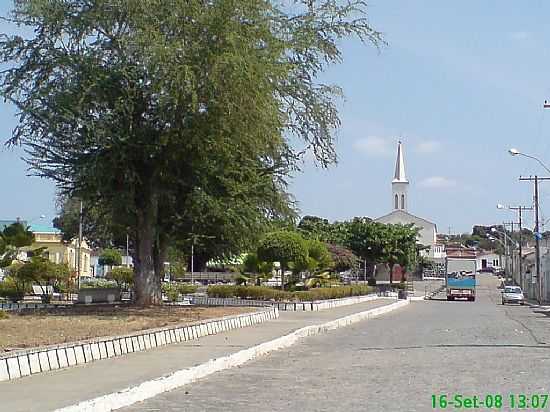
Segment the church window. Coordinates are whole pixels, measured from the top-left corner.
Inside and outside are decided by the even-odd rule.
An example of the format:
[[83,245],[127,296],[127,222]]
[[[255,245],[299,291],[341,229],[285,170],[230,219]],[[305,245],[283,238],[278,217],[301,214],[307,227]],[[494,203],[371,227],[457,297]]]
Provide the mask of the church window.
[[399,208],[398,201],[399,203],[399,199],[397,193],[395,196],[395,207],[393,208],[397,209]]
[[401,197],[401,209],[403,209],[404,211],[405,207],[405,195],[402,194]]

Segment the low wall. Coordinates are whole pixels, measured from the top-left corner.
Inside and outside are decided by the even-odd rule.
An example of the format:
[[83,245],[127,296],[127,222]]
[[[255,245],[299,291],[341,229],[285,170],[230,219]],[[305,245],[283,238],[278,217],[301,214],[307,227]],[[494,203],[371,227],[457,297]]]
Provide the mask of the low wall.
[[191,299],[192,304],[204,306],[255,306],[259,307],[266,306],[271,306],[283,311],[316,311],[355,304],[377,299],[381,298],[377,295],[373,295],[357,296],[339,299],[324,300],[308,302],[282,302],[228,298],[193,297]]
[[0,355],[0,381],[11,380],[30,375],[83,364],[98,360],[120,356],[130,353],[142,351],[169,344],[188,341],[234,329],[241,328],[278,318],[280,313],[276,307],[262,308],[256,312],[225,317],[196,322],[186,325],[146,330],[122,336],[92,339],[83,341],[12,352]]
[[65,308],[71,306],[72,308],[72,304],[68,305],[58,304],[31,303],[0,303],[0,310],[9,311],[13,311],[31,309],[44,309],[61,308]]

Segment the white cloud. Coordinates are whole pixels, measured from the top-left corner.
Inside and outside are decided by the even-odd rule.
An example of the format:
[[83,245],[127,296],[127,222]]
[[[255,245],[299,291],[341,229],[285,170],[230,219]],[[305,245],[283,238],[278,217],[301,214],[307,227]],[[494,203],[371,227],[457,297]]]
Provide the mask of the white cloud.
[[441,143],[440,142],[431,140],[432,141],[424,141],[420,142],[415,146],[415,150],[417,153],[424,154],[431,154],[439,151],[441,147]]
[[518,31],[510,33],[510,38],[518,41],[527,40],[531,38],[531,34],[530,32],[522,31]]
[[456,185],[456,181],[442,176],[432,176],[424,179],[419,183],[421,187],[433,189],[445,189],[457,186]]
[[369,137],[356,140],[353,144],[353,148],[370,156],[387,156],[392,155],[395,150],[396,143],[393,139],[389,138],[385,138],[374,136],[369,136]]

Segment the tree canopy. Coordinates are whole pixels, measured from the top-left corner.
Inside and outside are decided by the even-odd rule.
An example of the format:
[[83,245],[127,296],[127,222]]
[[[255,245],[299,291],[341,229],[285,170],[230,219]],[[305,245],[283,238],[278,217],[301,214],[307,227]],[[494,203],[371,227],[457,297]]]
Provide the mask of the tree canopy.
[[[8,68],[0,74],[0,91],[5,99],[17,106],[19,122],[9,143],[24,146],[27,161],[36,175],[54,180],[63,196],[79,198],[109,215],[116,224],[128,229],[134,246],[135,282],[137,302],[144,305],[161,303],[160,280],[169,242],[173,239],[191,240],[202,231],[215,237],[217,246],[235,237],[243,244],[267,220],[286,214],[292,207],[286,188],[286,178],[298,168],[300,155],[310,149],[320,165],[325,166],[335,162],[334,131],[340,124],[335,101],[341,94],[340,88],[317,81],[319,75],[330,64],[342,61],[338,41],[348,35],[379,45],[382,37],[366,21],[366,4],[361,0],[339,3],[332,0],[297,0],[286,7],[275,2],[258,0],[237,0],[216,2],[169,0],[29,0],[15,2],[9,21],[31,29],[32,36],[5,35],[0,42],[0,61]],[[223,230],[213,230],[221,219]]]

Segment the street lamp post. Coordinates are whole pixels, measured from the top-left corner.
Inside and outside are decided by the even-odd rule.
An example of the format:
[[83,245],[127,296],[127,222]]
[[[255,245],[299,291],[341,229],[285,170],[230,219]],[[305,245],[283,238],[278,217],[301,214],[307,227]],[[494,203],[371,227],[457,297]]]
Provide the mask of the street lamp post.
[[534,207],[518,206],[505,206],[499,203],[497,206],[498,209],[508,209],[517,212],[518,216],[519,238],[519,260],[518,264],[519,268],[519,283],[522,289],[526,288],[525,287],[524,277],[523,270],[523,211],[529,210],[532,211]]
[[[538,185],[539,181],[550,180],[550,177],[540,177],[536,175],[535,176],[526,178],[520,177],[520,181],[534,181],[534,200],[535,220],[536,264],[537,292],[539,305],[543,299],[542,292],[542,283],[540,263],[540,244],[539,221],[539,192]],[[538,158],[534,156],[523,153],[512,147],[508,152],[513,156],[523,156],[537,161],[546,171],[550,173],[550,169]]]

